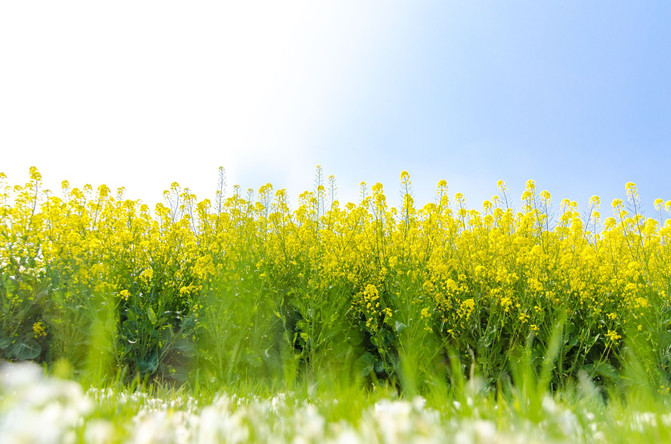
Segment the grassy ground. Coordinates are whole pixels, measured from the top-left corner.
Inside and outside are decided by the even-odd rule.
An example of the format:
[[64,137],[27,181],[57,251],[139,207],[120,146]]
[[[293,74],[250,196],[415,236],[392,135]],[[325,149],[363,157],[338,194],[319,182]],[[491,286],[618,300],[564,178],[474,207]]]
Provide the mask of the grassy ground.
[[358,387],[336,390],[332,387],[318,385],[299,387],[295,391],[270,394],[258,388],[256,396],[221,392],[191,392],[183,388],[178,390],[161,387],[134,387],[125,386],[85,389],[75,381],[44,376],[42,368],[32,363],[4,364],[0,373],[0,435],[6,443],[39,442],[43,443],[80,442],[190,443],[231,442],[298,442],[397,443],[410,442],[487,443],[610,442],[614,443],[667,442],[671,439],[671,397],[645,386],[621,396],[596,387],[585,374],[570,388],[553,393],[538,387],[538,379],[528,378],[518,385],[497,391],[487,388],[482,379],[475,377],[460,385],[433,390],[428,397],[405,398],[388,389],[362,390]]

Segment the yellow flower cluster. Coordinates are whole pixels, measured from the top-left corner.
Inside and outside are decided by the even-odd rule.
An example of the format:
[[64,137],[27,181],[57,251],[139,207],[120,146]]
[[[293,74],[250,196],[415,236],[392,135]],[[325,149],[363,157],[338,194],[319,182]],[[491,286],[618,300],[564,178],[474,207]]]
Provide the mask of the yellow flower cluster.
[[41,321],[39,321],[34,323],[32,327],[35,339],[36,338],[44,337],[47,335],[45,327]]
[[377,331],[385,317],[391,317],[392,315],[391,310],[387,307],[381,307],[379,293],[375,285],[371,284],[368,284],[355,300],[355,304],[354,309],[360,311],[364,318],[366,327],[373,332]]

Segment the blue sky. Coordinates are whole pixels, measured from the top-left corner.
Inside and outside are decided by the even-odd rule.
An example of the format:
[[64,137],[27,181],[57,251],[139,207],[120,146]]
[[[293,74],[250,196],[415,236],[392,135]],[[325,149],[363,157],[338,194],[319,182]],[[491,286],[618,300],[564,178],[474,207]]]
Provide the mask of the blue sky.
[[121,0],[107,5],[68,0],[60,2],[5,2],[0,5],[0,167],[13,183],[25,181],[29,165],[37,165],[52,188],[66,178],[75,185],[86,183],[126,186],[129,197],[156,201],[173,180],[191,188],[203,199],[215,193],[217,166],[225,166],[230,184],[256,188],[269,181],[294,195],[311,187],[316,164],[337,177],[340,200],[357,200],[359,181],[382,182],[393,203],[398,193],[400,170],[410,171],[418,203],[431,202],[437,181],[446,178],[451,193],[463,192],[470,206],[477,208],[496,191],[496,181],[503,178],[517,201],[528,178],[552,193],[555,204],[567,197],[584,206],[591,194],[602,196],[603,213],[608,213],[611,199],[624,196],[625,182],[636,181],[648,214],[655,198],[671,199],[671,27],[671,6],[664,2],[438,2],[247,2],[242,6],[224,2],[142,2]]

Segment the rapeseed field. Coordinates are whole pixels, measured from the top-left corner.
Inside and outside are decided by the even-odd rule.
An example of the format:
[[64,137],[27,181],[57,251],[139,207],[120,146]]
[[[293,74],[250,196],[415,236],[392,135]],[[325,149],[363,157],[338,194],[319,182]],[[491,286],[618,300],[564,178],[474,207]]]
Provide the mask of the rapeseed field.
[[[400,175],[401,199],[388,197],[382,184],[362,184],[359,202],[340,203],[335,180],[318,166],[313,189],[300,194],[294,207],[286,191],[269,185],[245,193],[237,185],[227,194],[223,168],[214,200],[200,199],[174,182],[154,209],[104,185],[73,187],[65,180],[60,190],[45,190],[39,170],[31,168],[27,184],[13,185],[0,174],[0,359],[14,363],[4,366],[0,428],[7,433],[24,433],[11,419],[22,407],[40,416],[51,397],[35,408],[30,387],[50,385],[61,408],[73,400],[70,425],[43,440],[167,442],[332,441],[395,442],[423,439],[428,442],[597,441],[617,442],[624,436],[670,438],[671,286],[671,201],[654,200],[655,216],[643,217],[636,184],[626,183],[623,197],[605,205],[594,195],[586,209],[567,199],[557,203],[530,179],[520,200],[512,197],[501,180],[492,198],[471,209],[462,194],[450,195],[446,180],[438,182],[434,202],[416,204],[408,172]],[[30,384],[12,376],[19,361],[34,361],[49,375],[46,379],[32,366]]]

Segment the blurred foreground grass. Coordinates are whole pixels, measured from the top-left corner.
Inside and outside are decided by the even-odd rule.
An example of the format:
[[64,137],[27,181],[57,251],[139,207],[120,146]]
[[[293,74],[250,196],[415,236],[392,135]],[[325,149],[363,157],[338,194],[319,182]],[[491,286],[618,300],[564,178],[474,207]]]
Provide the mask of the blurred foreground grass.
[[432,393],[432,397],[399,398],[395,392],[383,389],[366,392],[355,388],[337,393],[327,387],[307,387],[302,391],[261,395],[240,396],[223,392],[195,396],[182,390],[132,389],[128,387],[84,389],[73,381],[44,376],[41,368],[32,363],[4,364],[0,371],[0,434],[3,443],[74,443],[78,442],[103,443],[235,443],[258,442],[295,443],[402,443],[411,442],[442,443],[549,443],[611,442],[615,443],[664,442],[671,440],[671,414],[668,397],[654,398],[639,396],[606,399],[585,375],[575,387],[559,393],[539,392],[524,385],[494,394],[477,378],[471,379],[458,389]]

